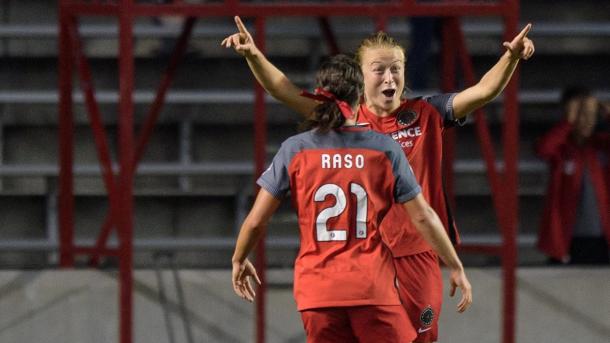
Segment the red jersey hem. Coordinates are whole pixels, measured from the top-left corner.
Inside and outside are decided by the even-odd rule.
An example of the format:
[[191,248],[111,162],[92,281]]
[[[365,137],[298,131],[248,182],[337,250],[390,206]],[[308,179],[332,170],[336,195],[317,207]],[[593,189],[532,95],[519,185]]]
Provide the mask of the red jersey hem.
[[423,248],[413,250],[409,249],[405,249],[395,248],[391,249],[392,255],[394,258],[398,258],[408,256],[419,254],[431,251],[434,251],[432,247],[421,247]]
[[355,300],[345,301],[335,301],[313,302],[302,305],[297,305],[297,310],[300,311],[319,308],[340,307],[369,306],[367,305],[381,306],[398,305],[402,304],[398,298],[394,301],[383,300],[375,299]]

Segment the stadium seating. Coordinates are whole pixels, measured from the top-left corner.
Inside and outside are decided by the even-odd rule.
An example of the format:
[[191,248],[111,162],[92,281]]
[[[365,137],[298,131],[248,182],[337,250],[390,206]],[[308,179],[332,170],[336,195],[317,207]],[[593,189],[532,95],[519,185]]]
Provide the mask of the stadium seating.
[[[252,78],[244,60],[231,51],[220,48],[220,40],[234,30],[231,18],[202,18],[198,23],[187,55],[179,68],[160,119],[139,169],[135,183],[135,245],[137,266],[150,266],[160,254],[171,255],[180,266],[215,267],[228,265],[235,233],[251,202],[253,178],[253,107]],[[2,1],[0,35],[0,267],[36,267],[56,264],[58,147],[57,112],[57,9],[54,1]],[[535,57],[522,65],[520,94],[521,128],[519,171],[521,212],[519,243],[525,253],[522,262],[534,263],[541,258],[532,251],[546,180],[546,168],[532,153],[533,140],[559,118],[557,104],[560,88],[572,83],[585,84],[598,91],[601,98],[610,102],[607,62],[610,37],[610,14],[597,9],[599,2],[592,0],[579,2],[579,11],[575,14],[568,0],[554,1],[554,11],[549,15],[546,1],[536,0],[522,3],[522,22],[534,22],[531,36],[537,47]],[[489,191],[472,124],[458,130],[456,171],[457,221],[466,242],[499,242],[500,238],[489,195]],[[108,207],[81,92],[75,88],[76,142],[75,149],[76,235],[79,242],[94,242]],[[301,86],[310,89],[318,60],[328,52],[314,19],[278,18],[268,22],[267,55]],[[116,58],[117,28],[114,22],[90,18],[81,22],[80,31],[92,66],[95,83],[111,146],[116,149],[116,126],[118,75]],[[141,19],[136,26],[136,119],[141,122],[152,99],[173,43],[180,30],[179,21]],[[479,76],[493,64],[501,52],[501,26],[497,20],[469,18],[462,23]],[[295,217],[287,201],[272,222],[269,241],[269,264],[276,266],[292,265],[297,243]],[[282,140],[296,131],[298,116],[268,97],[269,141],[266,149],[270,158]],[[342,50],[349,51],[373,28],[371,20],[338,18],[331,21]],[[486,108],[492,130],[498,138],[502,115],[499,98]],[[406,19],[391,18],[388,31],[406,44],[409,30]],[[430,85],[439,84],[437,67],[430,70]],[[439,92],[434,88],[422,93]]]

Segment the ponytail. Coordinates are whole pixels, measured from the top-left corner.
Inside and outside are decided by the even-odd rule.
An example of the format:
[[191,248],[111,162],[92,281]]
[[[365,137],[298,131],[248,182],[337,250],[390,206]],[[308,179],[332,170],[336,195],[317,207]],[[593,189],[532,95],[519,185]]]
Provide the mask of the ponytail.
[[315,128],[322,133],[326,133],[330,130],[340,128],[345,122],[345,117],[341,112],[337,104],[333,102],[324,102],[317,105],[310,116],[310,117],[300,124],[300,129],[304,131]]
[[[353,108],[358,104],[363,90],[363,78],[361,68],[353,58],[340,54],[332,57],[327,61],[323,63],[316,75],[317,93],[325,93],[331,97],[318,104],[314,109],[310,116],[300,125],[301,129],[306,130],[317,128],[320,132],[325,133],[332,129],[336,129],[342,126],[345,122],[345,107]],[[343,112],[339,106],[342,102]],[[305,96],[312,97],[308,92]]]

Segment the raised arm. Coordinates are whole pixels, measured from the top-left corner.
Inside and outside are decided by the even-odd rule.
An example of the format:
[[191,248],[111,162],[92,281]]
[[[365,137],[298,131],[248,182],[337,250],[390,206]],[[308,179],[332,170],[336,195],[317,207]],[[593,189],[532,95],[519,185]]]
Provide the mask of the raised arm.
[[234,19],[238,29],[238,33],[233,34],[225,38],[220,44],[227,48],[233,47],[235,51],[245,57],[252,72],[260,84],[270,95],[290,108],[304,116],[308,116],[317,104],[314,100],[300,96],[301,89],[292,83],[283,72],[273,65],[260,51],[256,46],[252,37],[239,17],[237,15]]
[[263,188],[261,188],[258,194],[255,202],[250,212],[244,221],[240,230],[232,260],[232,282],[235,293],[239,296],[249,301],[254,301],[255,293],[250,280],[253,277],[259,285],[261,283],[254,267],[247,258],[266,231],[267,225],[272,215],[280,205],[280,201]]
[[451,288],[450,295],[453,296],[457,287],[461,289],[462,297],[457,306],[458,312],[463,312],[469,307],[472,302],[472,289],[464,271],[462,264],[446,233],[440,220],[435,212],[428,204],[422,195],[420,194],[403,204],[410,217],[412,222],[425,239],[433,248],[443,261],[451,270],[450,280]]
[[490,102],[502,92],[510,80],[517,65],[520,59],[527,60],[532,56],[535,50],[533,42],[526,36],[533,25],[529,24],[510,42],[504,42],[503,46],[507,49],[500,59],[481,79],[477,84],[464,90],[456,95],[453,102],[454,118],[461,118]]

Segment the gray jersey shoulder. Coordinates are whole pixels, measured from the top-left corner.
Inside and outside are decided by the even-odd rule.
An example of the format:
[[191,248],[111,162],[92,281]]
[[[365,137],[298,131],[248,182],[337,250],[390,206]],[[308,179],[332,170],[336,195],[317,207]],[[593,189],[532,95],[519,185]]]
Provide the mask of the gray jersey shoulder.
[[455,97],[458,93],[442,93],[444,94],[439,94],[422,96],[421,99],[425,101],[434,107],[440,115],[443,120],[443,125],[446,127],[463,126],[466,121],[466,117],[456,119],[454,114],[453,103]]

